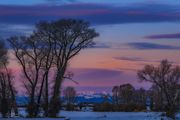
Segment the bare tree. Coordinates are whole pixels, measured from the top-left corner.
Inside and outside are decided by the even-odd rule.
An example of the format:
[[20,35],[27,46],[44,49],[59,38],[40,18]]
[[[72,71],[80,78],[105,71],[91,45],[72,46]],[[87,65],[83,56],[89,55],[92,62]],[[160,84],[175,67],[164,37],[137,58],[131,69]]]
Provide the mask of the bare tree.
[[54,59],[56,70],[56,75],[54,84],[53,93],[50,101],[49,112],[49,116],[54,117],[56,116],[59,111],[60,107],[59,109],[60,104],[59,101],[60,90],[62,83],[64,79],[64,76],[66,72],[67,67],[71,59],[75,56],[83,49],[93,45],[94,44],[93,39],[94,38],[98,36],[94,29],[90,28],[89,23],[79,20],[68,19],[66,20],[61,20],[51,23],[49,23],[51,27],[51,31],[52,39],[54,44],[53,47],[53,51],[55,59]]
[[153,102],[153,109],[157,111],[162,111],[166,108],[165,107],[163,103],[165,98],[163,92],[158,86],[154,85],[151,87],[151,94]]
[[8,116],[7,115],[8,112],[9,114],[10,116],[11,114],[11,110],[14,110],[16,116],[17,114],[18,116],[18,111],[16,101],[16,93],[17,93],[13,84],[13,79],[12,72],[9,71],[11,70],[6,70],[8,71],[1,71],[0,74],[0,99],[2,100],[1,103],[2,107],[1,108],[1,112],[2,112],[4,117]]
[[156,86],[163,92],[165,98],[165,102],[164,100],[163,103],[167,108],[166,109],[166,113],[168,117],[174,118],[175,117],[175,113],[177,110],[177,104],[179,99],[180,89],[179,85],[180,79],[180,66],[173,66],[170,62],[166,60],[162,60],[159,66],[156,67],[152,65],[146,65],[143,69],[138,72],[138,77],[143,81],[147,81],[152,83]]
[[0,105],[1,111],[3,115],[3,117],[6,117],[8,112],[10,116],[11,114],[11,109],[13,108],[15,112],[16,116],[18,113],[17,106],[15,97],[16,95],[16,91],[13,84],[13,75],[11,71],[7,68],[8,60],[8,56],[7,58],[8,54],[6,46],[5,48],[5,43],[2,41],[0,41],[0,102],[1,100]]
[[141,104],[145,106],[146,105],[147,95],[147,91],[143,88],[139,88],[141,89],[138,89],[135,91],[134,100],[135,98],[134,102],[138,104]]
[[65,103],[66,101],[67,109],[69,110],[74,109],[70,106],[73,106],[75,102],[76,98],[76,92],[74,88],[74,87],[69,86],[65,88],[63,92]]
[[8,64],[8,52],[5,44],[3,40],[4,39],[0,39],[0,68],[4,68],[5,67],[3,66]]
[[130,84],[122,84],[124,85],[120,85],[119,90],[119,94],[120,98],[124,104],[125,103],[128,104],[133,102],[135,92],[135,88]]
[[24,85],[29,94],[28,95],[30,100],[29,104],[27,108],[28,114],[29,112],[29,117],[36,117],[38,113],[38,107],[39,103],[36,100],[37,93],[38,87],[38,83],[40,82],[41,78],[40,74],[42,70],[42,64],[45,57],[43,50],[44,50],[44,45],[42,41],[36,35],[32,35],[29,37],[11,37],[9,40],[10,43],[14,51],[15,55],[18,60],[18,61],[21,66],[26,79],[24,82]]
[[112,90],[112,94],[114,94],[112,96],[113,104],[117,105],[118,103],[119,105],[119,86],[114,86]]
[[[46,22],[41,22],[35,26],[36,28],[32,35],[28,37],[10,37],[9,41],[14,51],[15,55],[19,62],[22,68],[24,74],[26,78],[26,82],[24,82],[25,87],[29,93],[30,101],[29,106],[30,104],[30,109],[29,113],[30,117],[36,117],[41,101],[41,96],[45,93],[45,116],[55,117],[59,111],[60,107],[60,89],[63,81],[66,77],[65,73],[68,65],[71,59],[75,56],[83,49],[94,45],[93,38],[97,37],[98,35],[92,27],[91,29],[88,23],[81,20],[75,20],[71,19],[63,20],[65,19],[50,23]],[[51,70],[55,73],[55,80],[50,82],[53,82],[54,86],[52,90],[52,94],[53,95],[49,96],[49,74]],[[37,102],[35,99],[35,96],[38,96]],[[51,99],[49,102],[49,97]]]
[[2,71],[0,74],[0,91],[1,105],[1,110],[0,110],[3,116],[3,117],[7,117],[7,115],[9,108],[9,102],[8,102],[10,94],[9,88],[6,76],[5,75]]
[[45,55],[43,60],[42,63],[42,69],[44,72],[42,76],[42,80],[39,93],[38,99],[38,103],[40,104],[42,93],[44,96],[43,106],[44,110],[44,114],[47,118],[48,114],[49,104],[49,83],[50,79],[49,75],[52,68],[53,68],[54,63],[53,59],[54,61],[54,54],[52,50],[53,50],[53,47],[54,43],[52,39],[52,33],[50,31],[52,26],[49,24],[45,22],[41,22],[36,25],[36,31],[34,32],[35,36],[36,36],[41,40],[43,41],[44,48],[45,49],[41,52]]

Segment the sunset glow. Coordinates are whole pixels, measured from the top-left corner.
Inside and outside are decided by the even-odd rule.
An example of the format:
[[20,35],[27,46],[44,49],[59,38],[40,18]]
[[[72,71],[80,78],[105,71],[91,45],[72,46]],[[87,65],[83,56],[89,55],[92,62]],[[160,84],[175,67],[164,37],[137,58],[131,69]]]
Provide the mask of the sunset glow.
[[[127,0],[130,2],[121,1],[121,0],[114,2],[115,1],[106,0],[102,3],[95,0],[64,0],[61,2],[57,0],[3,0],[0,3],[0,36],[3,38],[7,38],[13,35],[29,35],[34,29],[34,24],[44,20],[49,21],[65,18],[72,18],[83,19],[90,22],[91,26],[101,35],[95,39],[96,45],[92,48],[85,49],[69,63],[68,70],[74,72],[73,80],[77,81],[80,84],[76,84],[69,80],[65,80],[63,85],[66,86],[68,85],[75,86],[77,90],[93,91],[97,92],[104,91],[110,92],[112,87],[115,85],[120,85],[124,83],[131,83],[137,88],[144,87],[146,90],[150,85],[147,83],[140,83],[137,77],[137,71],[147,64],[158,64],[163,59],[167,59],[175,64],[180,64],[180,4],[179,0],[167,1],[169,0],[151,0],[152,2],[145,0],[140,0],[137,2],[134,0]],[[14,70],[16,76],[20,76],[21,72],[16,59],[12,54],[12,50],[9,48],[10,63],[9,66]],[[16,85],[21,87],[21,82],[16,77]]]

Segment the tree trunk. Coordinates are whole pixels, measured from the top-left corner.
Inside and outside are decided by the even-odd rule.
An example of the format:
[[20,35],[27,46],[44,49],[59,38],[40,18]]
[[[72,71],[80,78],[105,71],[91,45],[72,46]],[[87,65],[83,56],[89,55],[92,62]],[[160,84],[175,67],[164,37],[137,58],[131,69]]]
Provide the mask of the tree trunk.
[[166,112],[166,116],[173,119],[174,120],[175,120],[175,112],[176,114],[175,108],[172,104],[171,106],[169,106]]
[[49,92],[48,87],[49,89],[48,82],[48,76],[46,76],[45,87],[45,116],[48,117],[48,113],[49,105]]
[[49,111],[49,117],[57,117],[57,115],[60,109],[60,90],[62,82],[64,78],[64,76],[66,69],[66,64],[60,69],[58,69],[58,70],[55,83],[54,88],[53,95],[50,102]]
[[33,87],[32,89],[32,94],[30,96],[30,102],[27,108],[28,112],[28,117],[32,117],[30,118],[35,117],[37,116],[35,116],[36,112],[36,106],[34,98],[35,98],[34,89]]

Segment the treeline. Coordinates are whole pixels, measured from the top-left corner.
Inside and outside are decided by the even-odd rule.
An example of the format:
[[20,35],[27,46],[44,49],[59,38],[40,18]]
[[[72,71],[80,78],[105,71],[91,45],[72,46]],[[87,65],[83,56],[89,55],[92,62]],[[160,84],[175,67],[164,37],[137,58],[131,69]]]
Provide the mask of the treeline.
[[148,90],[144,90],[143,88],[136,90],[135,89],[131,84],[126,84],[118,86],[114,86],[112,91],[113,93],[113,104],[106,102],[103,103],[96,106],[95,110],[98,111],[141,111],[146,110],[146,105],[148,104],[150,108],[150,110],[155,111],[164,111],[168,117],[170,117],[174,119],[176,114],[180,109],[180,66],[176,65],[174,65],[170,62],[167,60],[162,60],[160,64],[156,66],[152,65],[145,65],[143,69],[138,71],[137,74],[140,80],[140,82],[143,81],[150,82],[152,85],[150,89]]
[[128,112],[137,111],[146,111],[146,107],[148,94],[147,95],[148,91],[144,90],[143,88],[136,90],[135,89],[131,84],[123,84],[125,85],[115,86],[112,91],[112,96],[110,95],[101,94],[102,99],[102,103],[91,103],[77,102],[78,100],[78,94],[77,96],[76,91],[73,87],[69,86],[67,87],[63,90],[63,94],[62,101],[63,105],[62,105],[65,110],[70,111],[79,111],[84,110],[81,108],[85,108],[92,107],[90,108],[94,111],[108,112],[106,111],[124,111]]
[[[94,111],[121,111],[125,112],[142,111],[146,111],[146,107],[148,103],[147,101],[148,99],[148,91],[142,88],[138,89],[136,89],[130,84],[125,84],[118,86],[114,86],[112,90],[112,97],[110,96],[108,97],[107,95],[105,98],[104,103],[100,104],[98,104],[94,107]],[[108,98],[109,99],[113,100],[111,101],[113,102],[109,102]]]
[[[67,19],[63,19],[58,21],[50,22],[41,22],[36,24],[35,29],[31,35],[27,36],[13,36],[7,39],[17,61],[22,71],[22,79],[21,83],[23,84],[25,90],[26,90],[25,94],[28,98],[28,104],[26,110],[28,117],[39,117],[41,108],[42,108],[44,118],[45,117],[57,117],[60,109],[61,103],[60,99],[61,89],[62,82],[66,79],[72,80],[72,73],[67,71],[68,64],[69,64],[71,59],[79,53],[83,48],[91,47],[94,43],[93,39],[99,35],[92,27],[90,27],[89,23],[81,20]],[[5,71],[7,75],[2,75],[1,80],[0,90],[1,106],[1,112],[3,113],[3,117],[7,116],[9,112],[4,108],[8,108],[11,102],[6,103],[9,99],[13,99],[10,101],[14,101],[15,92],[12,93],[13,89],[12,84],[3,79],[9,79],[7,71]],[[4,85],[8,86],[6,90],[4,94]],[[3,48],[4,45],[1,45],[0,47]],[[6,100],[2,97],[5,96]],[[10,96],[7,94],[11,94]]]

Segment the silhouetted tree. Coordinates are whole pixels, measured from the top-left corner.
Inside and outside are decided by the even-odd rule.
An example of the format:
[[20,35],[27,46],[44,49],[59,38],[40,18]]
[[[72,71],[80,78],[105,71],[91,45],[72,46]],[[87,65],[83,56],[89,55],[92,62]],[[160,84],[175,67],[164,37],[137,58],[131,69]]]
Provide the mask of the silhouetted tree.
[[63,92],[65,102],[67,106],[67,110],[71,110],[74,109],[70,106],[73,106],[75,102],[76,98],[76,92],[74,88],[70,86],[68,87],[66,87]]
[[[36,117],[38,113],[40,104],[42,100],[41,97],[43,93],[45,97],[44,101],[45,105],[45,116],[55,117],[59,111],[60,107],[60,102],[59,100],[61,84],[66,77],[65,73],[68,65],[71,59],[75,56],[83,49],[91,46],[94,44],[93,39],[99,35],[97,34],[93,28],[90,28],[89,23],[81,20],[65,19],[49,23],[50,22],[41,22],[37,24],[34,32],[28,37],[22,36],[24,37],[10,37],[9,41],[14,51],[16,57],[22,68],[24,75],[26,79],[24,85],[27,90],[29,94],[30,100],[29,107],[29,117]],[[51,70],[54,71],[55,75],[53,78],[56,80],[50,82],[52,82],[54,86],[52,90],[52,94],[53,95],[49,96],[49,78],[50,80],[49,74]],[[37,96],[37,99],[34,97]],[[49,100],[50,97],[50,102]]]
[[[36,25],[36,29],[34,33],[34,35],[40,39],[43,43],[44,47],[43,50],[44,58],[42,62],[42,70],[44,71],[42,75],[42,80],[38,97],[38,104],[40,104],[40,102],[43,101],[44,115],[44,116],[48,117],[49,101],[49,85],[50,83],[48,82],[53,80],[49,80],[50,78],[49,76],[50,72],[53,68],[54,58],[54,53],[53,51],[54,43],[52,39],[52,35],[50,31],[49,31],[52,26],[49,24],[45,22],[41,22]],[[42,94],[44,99],[42,100],[41,99],[42,96]]]
[[0,71],[0,94],[1,104],[0,102],[1,106],[1,111],[0,109],[1,113],[2,111],[3,117],[6,117],[8,112],[9,115],[11,115],[11,110],[13,109],[16,115],[18,115],[18,111],[15,96],[16,98],[15,94],[16,96],[16,91],[13,84],[13,80],[12,82],[13,78],[12,74],[9,70],[7,71]]
[[122,84],[124,85],[120,85],[119,90],[119,94],[120,98],[122,101],[122,102],[127,104],[132,103],[134,99],[135,89],[131,84]]
[[155,67],[157,66],[150,65],[146,65],[142,70],[138,71],[138,77],[143,81],[147,81],[152,83],[157,87],[158,87],[163,94],[165,99],[163,102],[163,103],[166,107],[166,112],[167,116],[172,117],[170,118],[175,118],[175,114],[177,110],[177,104],[179,99],[180,93],[180,89],[179,85],[180,79],[180,66],[173,66],[170,62],[166,60],[162,60],[159,66]]
[[165,108],[165,106],[163,102],[165,101],[165,97],[163,92],[158,86],[154,85],[151,87],[151,96],[153,100],[153,108],[151,109],[158,111],[163,111]]
[[11,109],[14,109],[16,115],[18,114],[17,105],[16,106],[16,101],[15,97],[16,91],[13,84],[13,77],[12,73],[7,67],[8,61],[8,57],[6,56],[8,56],[7,52],[8,54],[6,47],[5,48],[5,43],[2,41],[0,41],[0,112],[2,113],[3,117],[7,117],[7,114],[8,112],[10,116],[11,114]]
[[35,34],[30,35],[32,36],[26,37],[11,37],[9,40],[10,43],[14,51],[15,55],[18,60],[18,61],[22,68],[24,75],[26,79],[24,81],[24,85],[28,93],[29,99],[29,103],[27,107],[28,115],[30,117],[36,117],[38,113],[38,105],[41,104],[37,101],[36,100],[36,96],[38,96],[38,92],[37,91],[39,90],[38,85],[39,82],[41,82],[42,77],[40,76],[42,72],[42,64],[45,57],[44,50],[45,47],[43,43],[45,43]]
[[141,104],[145,106],[146,106],[147,94],[146,90],[143,88],[139,88],[141,89],[137,89],[135,92],[134,98],[134,102],[137,104]]
[[94,44],[93,39],[98,36],[94,29],[90,28],[89,23],[85,22],[86,21],[78,20],[68,19],[66,20],[60,20],[52,23],[48,23],[52,26],[49,31],[52,36],[52,40],[54,41],[53,54],[54,52],[55,61],[54,59],[56,70],[56,75],[54,84],[52,97],[50,101],[49,111],[49,115],[52,117],[55,117],[59,111],[59,100],[60,90],[62,83],[63,82],[65,73],[70,60],[75,56],[83,49],[91,46]]
[[112,96],[113,104],[117,105],[118,103],[119,105],[119,86],[114,86],[112,90]]

